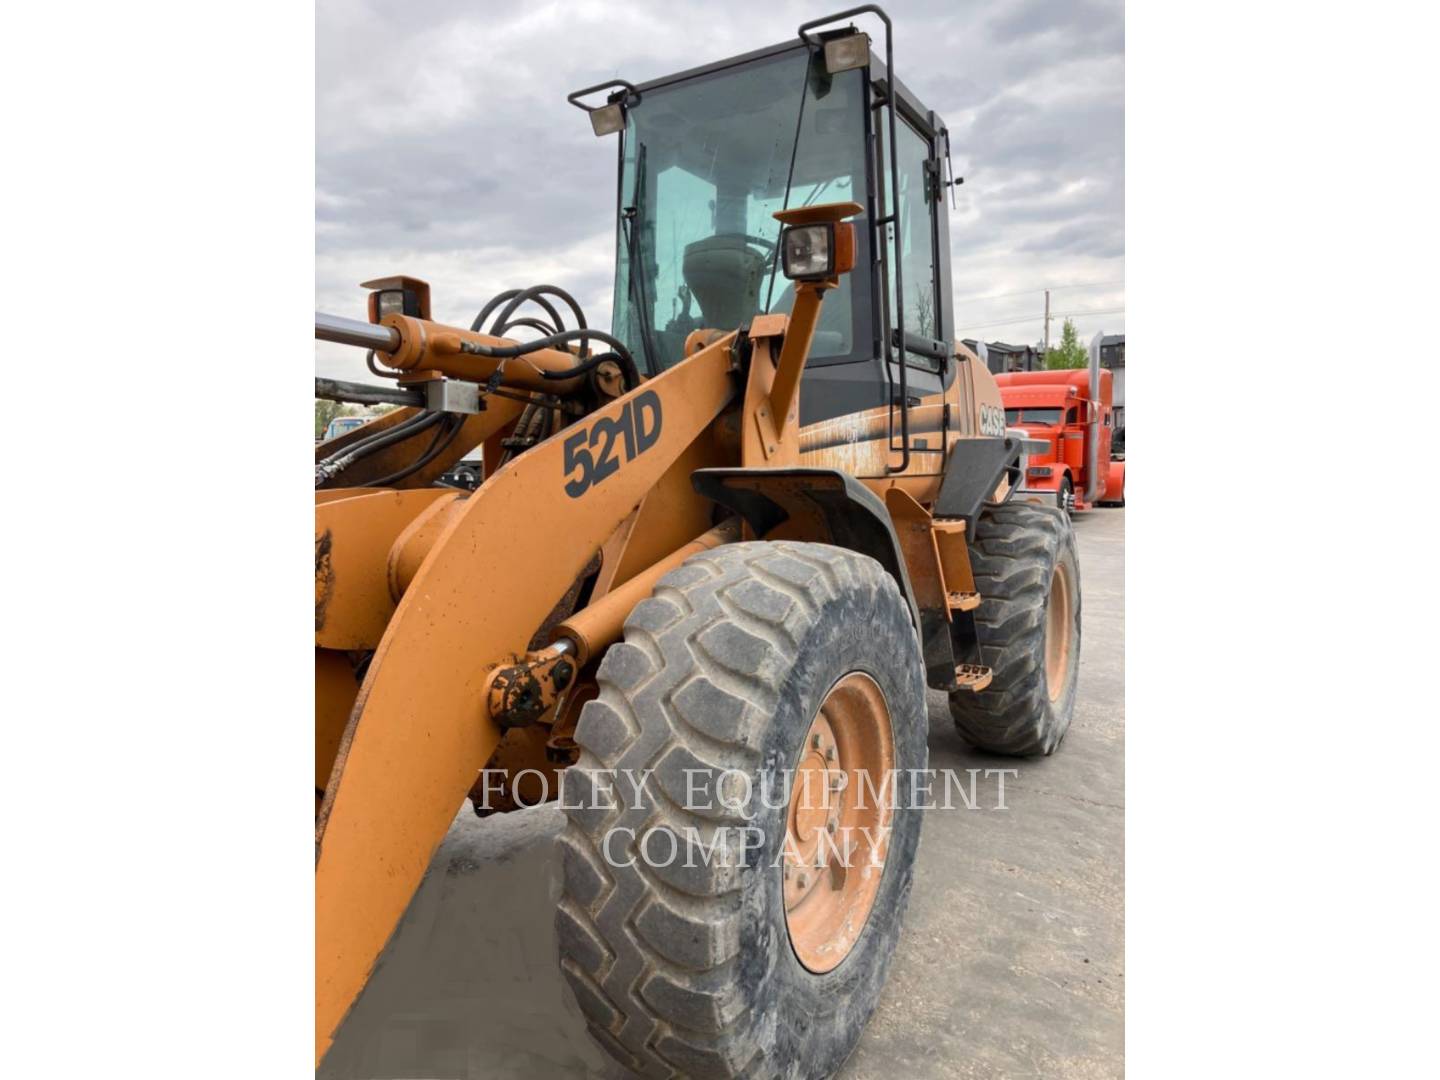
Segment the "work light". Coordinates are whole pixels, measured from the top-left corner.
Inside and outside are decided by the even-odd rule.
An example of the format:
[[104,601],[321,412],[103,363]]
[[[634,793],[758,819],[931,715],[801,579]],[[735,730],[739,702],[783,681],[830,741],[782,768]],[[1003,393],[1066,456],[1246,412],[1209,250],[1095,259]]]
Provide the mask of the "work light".
[[429,285],[422,280],[401,275],[372,280],[362,283],[362,287],[371,290],[367,304],[369,322],[378,323],[388,315],[401,315],[417,318],[426,319],[430,318]]
[[825,65],[827,73],[834,74],[842,71],[867,67],[870,61],[869,39],[867,35],[859,32],[834,38],[826,42],[824,48]]
[[792,225],[783,229],[780,237],[783,273],[791,280],[808,281],[829,278],[853,269],[855,257],[854,226],[845,222],[827,221],[818,223]]
[[392,314],[404,315],[420,317],[418,298],[412,290],[400,288],[388,288],[374,292],[375,314],[375,321]]
[[625,123],[622,105],[618,102],[614,102],[592,109],[589,114],[595,136],[600,137],[618,132],[623,130]]
[[404,290],[381,290],[377,295],[377,310],[380,317],[392,314],[410,314],[406,310],[406,298]]
[[814,224],[785,228],[782,235],[782,252],[783,270],[786,278],[802,280],[829,277],[833,272],[833,223]]

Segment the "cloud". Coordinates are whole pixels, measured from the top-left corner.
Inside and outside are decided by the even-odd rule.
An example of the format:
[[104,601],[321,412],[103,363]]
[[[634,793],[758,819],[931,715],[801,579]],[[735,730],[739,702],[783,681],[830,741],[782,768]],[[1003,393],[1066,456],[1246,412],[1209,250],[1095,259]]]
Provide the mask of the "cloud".
[[987,22],[987,29],[993,40],[1015,44],[1028,44],[1039,37],[1053,46],[1070,50],[1081,51],[1093,48],[1113,48],[1123,43],[1123,25],[1117,18],[1116,4],[1071,2],[1057,3],[1052,0],[1027,0],[1020,3],[991,7],[992,14]]
[[[317,10],[316,306],[358,317],[363,299],[359,281],[403,271],[431,281],[437,318],[466,324],[496,291],[546,281],[574,291],[594,325],[608,325],[613,275],[616,141],[594,138],[584,117],[563,100],[574,89],[619,76],[638,82],[788,39],[800,23],[825,10],[805,1],[734,2],[721,9],[698,0],[540,3],[525,7],[468,0],[416,0],[400,6],[368,0],[320,0]],[[940,0],[891,0],[897,71],[913,92],[947,121],[957,174],[966,177],[951,215],[952,266],[959,328],[1029,316],[1031,321],[980,329],[981,335],[1033,341],[1040,336],[1041,288],[1115,281],[1124,277],[1124,5],[1053,0],[1007,0],[962,6]],[[316,343],[317,373],[373,382],[357,350]],[[1123,291],[1065,292],[1067,310],[1123,307]],[[1102,328],[1123,331],[1123,315],[1107,315]]]

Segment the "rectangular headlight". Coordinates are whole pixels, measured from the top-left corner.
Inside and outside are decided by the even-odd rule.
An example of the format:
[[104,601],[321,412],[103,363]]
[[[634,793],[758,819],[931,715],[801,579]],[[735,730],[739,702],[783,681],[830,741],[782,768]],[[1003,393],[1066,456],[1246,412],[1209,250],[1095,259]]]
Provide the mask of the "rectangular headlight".
[[406,298],[403,290],[396,289],[379,291],[376,299],[378,315],[382,318],[391,314],[410,314],[406,310]]
[[857,32],[849,35],[833,38],[825,43],[824,56],[827,73],[834,74],[842,71],[866,67],[870,61],[869,39],[867,34]]
[[386,288],[373,293],[373,321],[378,321],[389,314],[397,314],[420,318],[422,314],[417,293],[413,290],[401,288]]
[[834,273],[834,262],[833,223],[819,224],[787,227],[781,236],[783,272],[788,279],[799,279],[824,278]]
[[589,114],[593,132],[598,138],[624,130],[625,120],[622,105],[618,102],[613,102],[594,108]]
[[402,275],[395,275],[362,282],[360,287],[371,290],[367,298],[367,311],[369,322],[378,323],[388,315],[401,315],[423,319],[430,318],[429,285],[422,280]]

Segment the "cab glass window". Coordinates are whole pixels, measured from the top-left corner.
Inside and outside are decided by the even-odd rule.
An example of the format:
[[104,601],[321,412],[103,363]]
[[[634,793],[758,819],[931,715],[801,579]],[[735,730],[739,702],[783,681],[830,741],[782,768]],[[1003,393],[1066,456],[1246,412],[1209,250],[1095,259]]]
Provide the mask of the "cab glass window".
[[[896,125],[899,207],[899,223],[887,228],[887,258],[889,262],[888,301],[892,327],[897,326],[895,264],[900,264],[904,299],[903,328],[907,333],[933,339],[938,337],[937,278],[934,238],[934,193],[927,165],[931,155],[928,141],[902,119]],[[885,214],[890,215],[894,200],[888,189],[890,176],[888,161],[888,106],[877,112],[877,143],[880,149],[878,186],[885,191]],[[910,365],[938,371],[939,360],[922,354],[907,353]]]
[[[783,208],[841,201],[867,202],[863,72],[856,70],[827,75],[821,58],[803,49],[646,91],[628,111],[622,158],[620,235],[618,239],[613,327],[644,369],[652,373],[681,359],[687,334],[698,328],[734,330],[764,311],[790,311],[795,290],[779,271],[777,247],[780,226],[772,215]],[[863,218],[857,219],[857,268],[826,296],[810,360],[836,361],[871,352],[868,233]]]

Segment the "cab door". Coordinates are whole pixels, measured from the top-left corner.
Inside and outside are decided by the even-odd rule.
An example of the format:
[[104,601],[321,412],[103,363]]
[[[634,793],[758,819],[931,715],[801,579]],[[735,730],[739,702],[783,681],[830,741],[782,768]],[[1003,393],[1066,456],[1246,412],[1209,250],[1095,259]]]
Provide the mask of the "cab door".
[[[882,292],[885,370],[890,390],[890,440],[892,452],[904,450],[903,432],[908,429],[912,457],[906,471],[937,473],[943,470],[945,448],[952,421],[949,411],[938,407],[922,416],[908,415],[918,403],[941,394],[955,376],[950,308],[948,304],[948,222],[942,197],[940,145],[943,136],[926,124],[917,122],[902,103],[895,126],[897,176],[892,186],[889,156],[889,104],[875,109],[876,189],[879,195],[884,286]],[[901,399],[902,357],[905,394]]]
[[[938,199],[938,158],[930,141],[901,115],[896,125],[899,214],[886,225],[887,315],[892,331],[902,328],[907,335],[941,341],[936,206]],[[877,180],[884,194],[884,214],[888,219],[894,211],[888,160],[888,107],[879,110],[880,176]],[[909,368],[938,374],[944,367],[939,359],[919,351],[906,350]],[[903,311],[897,304],[897,266],[903,298]]]

